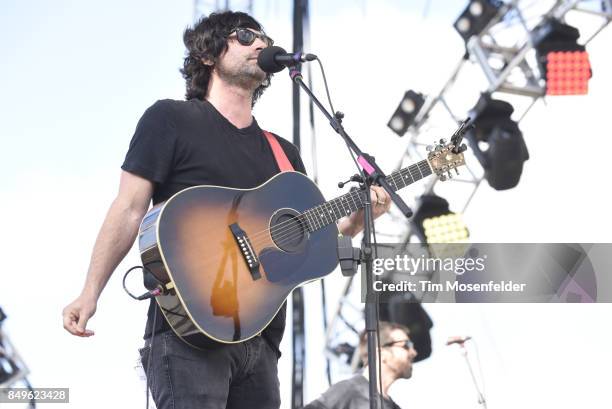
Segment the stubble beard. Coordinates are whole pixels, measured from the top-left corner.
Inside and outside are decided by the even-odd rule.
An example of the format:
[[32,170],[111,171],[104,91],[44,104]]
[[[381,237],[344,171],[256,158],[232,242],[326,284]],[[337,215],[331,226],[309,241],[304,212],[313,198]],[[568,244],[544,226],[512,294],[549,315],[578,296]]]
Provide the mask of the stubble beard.
[[218,74],[221,79],[230,85],[236,86],[252,92],[260,86],[266,78],[266,74],[254,63],[248,61],[236,67],[227,67],[218,65]]

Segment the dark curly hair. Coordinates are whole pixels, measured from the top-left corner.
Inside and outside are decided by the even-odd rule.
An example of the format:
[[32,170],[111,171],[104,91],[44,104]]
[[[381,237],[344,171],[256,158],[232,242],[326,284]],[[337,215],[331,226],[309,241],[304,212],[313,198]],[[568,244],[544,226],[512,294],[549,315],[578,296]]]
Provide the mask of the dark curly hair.
[[[187,49],[187,54],[184,60],[183,67],[180,71],[186,82],[186,99],[205,99],[213,67],[219,56],[228,49],[227,38],[231,32],[237,28],[248,28],[262,32],[262,27],[254,18],[243,12],[226,11],[221,13],[213,13],[199,20],[194,26],[186,29],[183,36],[183,41]],[[265,81],[253,92],[253,105],[270,83],[271,75],[267,74]],[[213,62],[213,66],[205,65],[201,59],[206,59]]]

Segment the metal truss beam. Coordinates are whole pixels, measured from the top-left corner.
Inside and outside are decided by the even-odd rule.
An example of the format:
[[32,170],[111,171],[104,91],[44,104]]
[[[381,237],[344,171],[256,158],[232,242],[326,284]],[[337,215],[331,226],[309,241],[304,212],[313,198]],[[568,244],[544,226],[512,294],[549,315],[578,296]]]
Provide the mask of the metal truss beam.
[[[447,102],[462,70],[468,65],[479,66],[489,84],[482,92],[519,96],[531,98],[530,104],[520,116],[517,122],[521,121],[534,104],[545,95],[544,81],[534,58],[535,51],[531,36],[531,29],[547,18],[553,17],[563,21],[568,13],[573,12],[587,14],[603,20],[593,34],[582,43],[586,45],[612,21],[612,0],[605,0],[598,2],[586,0],[557,0],[547,12],[543,13],[535,24],[528,25],[522,9],[526,1],[514,0],[505,4],[497,15],[479,35],[471,38],[466,45],[466,54],[457,63],[455,68],[438,93],[427,97],[425,102],[408,131],[408,143],[397,168],[401,168],[403,163],[423,159],[423,149],[426,144],[419,141],[418,136],[431,119],[434,109],[439,108],[448,115],[456,124],[462,120],[466,112],[453,109]],[[338,359],[339,334],[343,334],[342,328],[348,325],[355,328],[360,322],[347,323],[343,311],[354,308],[349,299],[353,280],[349,279],[326,335],[326,351]],[[468,175],[461,178],[451,179],[456,183],[462,183],[470,189],[467,199],[461,208],[465,212],[475,195],[484,178],[467,164],[466,168]],[[399,234],[395,231],[386,231],[379,229],[379,233],[398,243],[408,243],[414,235],[410,227]],[[513,30],[518,33],[514,38],[519,40],[516,44],[503,46],[499,34]],[[425,186],[425,193],[431,193],[439,180],[434,178]],[[391,216],[399,223],[403,222],[402,218]],[[599,9],[593,9],[593,3],[597,3]]]

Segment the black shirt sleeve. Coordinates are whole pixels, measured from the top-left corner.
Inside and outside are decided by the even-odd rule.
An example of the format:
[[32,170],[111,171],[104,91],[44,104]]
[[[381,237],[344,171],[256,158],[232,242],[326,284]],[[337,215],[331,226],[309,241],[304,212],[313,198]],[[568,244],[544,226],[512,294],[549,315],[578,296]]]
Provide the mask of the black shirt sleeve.
[[139,121],[121,169],[140,176],[157,183],[163,183],[168,177],[173,168],[173,164],[176,141],[176,129],[171,114],[170,100],[160,100],[147,109]]

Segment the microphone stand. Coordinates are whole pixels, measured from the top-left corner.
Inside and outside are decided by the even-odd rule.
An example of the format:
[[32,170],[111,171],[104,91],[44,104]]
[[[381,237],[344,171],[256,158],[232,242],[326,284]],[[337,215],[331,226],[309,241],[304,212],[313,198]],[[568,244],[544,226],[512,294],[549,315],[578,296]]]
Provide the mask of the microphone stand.
[[459,344],[461,348],[461,352],[464,357],[470,373],[473,382],[478,396],[478,403],[482,405],[483,409],[487,409],[487,404],[484,396],[478,385],[473,369],[467,355],[468,355],[467,349],[464,344],[464,342],[460,342]]
[[[294,67],[290,67],[289,74],[292,80],[302,88],[329,121],[331,126],[343,139],[350,149],[357,157],[357,162],[362,167],[358,169],[365,184],[364,197],[364,231],[361,251],[363,264],[365,264],[366,288],[365,322],[366,326],[368,358],[370,409],[377,409],[376,399],[377,395],[376,349],[377,313],[377,298],[372,291],[373,285],[373,264],[372,231],[371,226],[372,218],[370,198],[370,188],[373,183],[380,185],[389,193],[391,199],[407,218],[411,217],[413,212],[386,181],[386,176],[375,162],[373,157],[361,151],[344,129],[341,123],[341,117],[337,114],[332,116],[303,82],[303,78],[300,71]],[[363,174],[367,172],[368,178]]]

